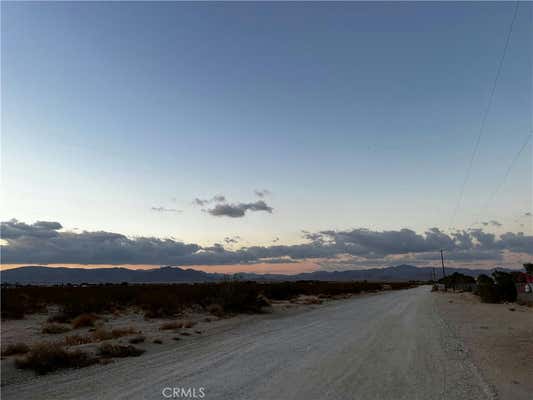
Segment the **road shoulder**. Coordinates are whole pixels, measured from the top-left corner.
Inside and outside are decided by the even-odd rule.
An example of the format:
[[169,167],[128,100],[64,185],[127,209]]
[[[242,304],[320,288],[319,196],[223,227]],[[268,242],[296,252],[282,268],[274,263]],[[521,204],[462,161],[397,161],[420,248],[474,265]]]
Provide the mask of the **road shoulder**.
[[533,309],[515,304],[482,304],[478,298],[470,293],[448,293],[436,292],[432,293],[436,308],[441,316],[457,334],[463,342],[472,360],[483,376],[496,391],[500,399],[529,400],[533,395],[533,382],[531,378],[533,374]]

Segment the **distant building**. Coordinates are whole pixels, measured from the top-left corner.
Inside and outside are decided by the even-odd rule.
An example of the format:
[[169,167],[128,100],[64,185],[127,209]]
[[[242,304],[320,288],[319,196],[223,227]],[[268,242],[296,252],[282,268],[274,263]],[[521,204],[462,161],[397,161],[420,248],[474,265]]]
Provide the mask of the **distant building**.
[[528,273],[523,273],[521,272],[516,275],[515,280],[515,284],[517,292],[517,300],[528,303],[533,303],[533,275]]

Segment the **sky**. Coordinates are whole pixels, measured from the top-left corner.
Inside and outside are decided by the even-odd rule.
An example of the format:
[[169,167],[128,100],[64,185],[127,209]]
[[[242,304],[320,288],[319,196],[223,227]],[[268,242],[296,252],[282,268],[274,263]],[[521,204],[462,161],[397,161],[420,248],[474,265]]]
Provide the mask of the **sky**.
[[[532,4],[520,3],[514,20],[515,3],[134,3],[1,3],[1,20],[1,136],[2,266],[22,263],[227,265],[246,263],[251,270],[268,259],[273,268],[306,262],[306,267],[347,268],[390,265],[395,262],[432,264],[439,246],[447,246],[453,262],[466,266],[505,264],[516,266],[533,255],[532,168],[531,141],[518,153],[532,132]],[[493,97],[491,93],[512,20],[513,27]],[[477,149],[475,145],[486,109],[487,114]],[[480,234],[493,236],[483,243]],[[471,172],[466,173],[474,151]]]

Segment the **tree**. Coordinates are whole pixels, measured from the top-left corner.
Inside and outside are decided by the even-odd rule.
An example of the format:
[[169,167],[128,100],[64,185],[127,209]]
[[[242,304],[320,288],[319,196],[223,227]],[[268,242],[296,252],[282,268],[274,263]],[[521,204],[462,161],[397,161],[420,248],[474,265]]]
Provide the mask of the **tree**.
[[476,281],[473,277],[456,272],[445,277],[440,279],[438,282],[444,284],[448,288],[453,288],[454,290],[458,287],[465,286],[476,283]]
[[491,275],[493,275],[500,298],[503,301],[514,302],[517,298],[517,292],[514,280],[512,274],[501,271],[496,271]]
[[498,303],[500,300],[499,292],[496,285],[491,277],[484,274],[480,274],[477,279],[477,288],[476,292],[480,297],[482,302],[487,303]]

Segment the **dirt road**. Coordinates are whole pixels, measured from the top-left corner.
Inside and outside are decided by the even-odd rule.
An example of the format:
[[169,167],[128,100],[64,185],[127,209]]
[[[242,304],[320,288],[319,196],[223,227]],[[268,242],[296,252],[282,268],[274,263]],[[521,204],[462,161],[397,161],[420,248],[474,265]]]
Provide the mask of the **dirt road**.
[[4,399],[154,399],[191,397],[210,399],[340,399],[493,399],[495,395],[471,361],[461,342],[437,312],[435,298],[427,286],[414,289],[397,291],[333,302],[295,315],[280,317],[268,315],[231,330],[184,344],[168,350],[121,361],[113,364],[54,374],[19,384],[12,384],[2,388]]

